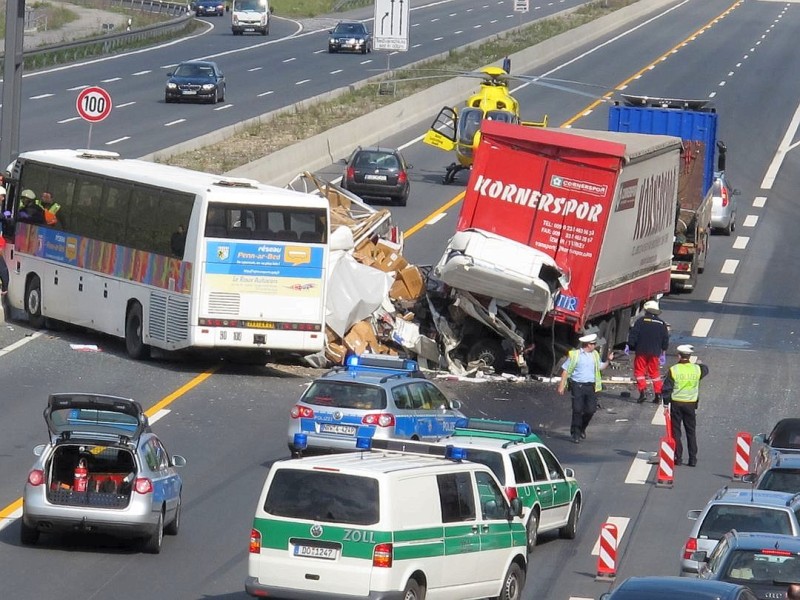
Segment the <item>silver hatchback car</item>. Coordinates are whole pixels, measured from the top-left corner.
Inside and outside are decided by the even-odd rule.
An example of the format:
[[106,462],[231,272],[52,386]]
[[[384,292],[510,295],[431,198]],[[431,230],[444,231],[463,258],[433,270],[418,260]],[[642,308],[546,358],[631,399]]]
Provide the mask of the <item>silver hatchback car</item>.
[[29,473],[24,489],[20,535],[22,544],[29,545],[38,542],[41,533],[78,531],[108,533],[122,537],[142,539],[144,551],[160,553],[164,533],[176,535],[180,525],[182,481],[175,468],[186,464],[185,458],[177,455],[170,456],[159,439],[152,431],[140,404],[132,399],[90,393],[61,393],[50,395],[44,415],[50,435],[50,443],[35,446],[34,453],[38,458]]
[[708,193],[710,194],[712,199],[711,220],[711,225],[714,230],[719,231],[728,237],[735,229],[736,225],[737,207],[737,196],[740,195],[740,191],[732,187],[724,171],[717,171],[714,175],[712,185]]

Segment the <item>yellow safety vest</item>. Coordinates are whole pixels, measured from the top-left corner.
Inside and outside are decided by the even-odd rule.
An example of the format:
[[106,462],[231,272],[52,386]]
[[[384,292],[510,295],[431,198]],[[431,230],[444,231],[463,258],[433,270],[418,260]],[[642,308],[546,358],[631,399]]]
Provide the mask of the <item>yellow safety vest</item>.
[[[600,363],[600,354],[595,350],[592,351],[595,364],[595,391],[598,392],[602,390]],[[567,371],[568,378],[571,376],[577,366],[577,361],[582,350],[578,349],[573,349],[568,352],[569,361],[570,361]]]
[[675,385],[671,397],[673,402],[696,403],[699,395],[699,384],[701,377],[701,369],[697,364],[687,363],[679,363],[674,365],[669,370]]

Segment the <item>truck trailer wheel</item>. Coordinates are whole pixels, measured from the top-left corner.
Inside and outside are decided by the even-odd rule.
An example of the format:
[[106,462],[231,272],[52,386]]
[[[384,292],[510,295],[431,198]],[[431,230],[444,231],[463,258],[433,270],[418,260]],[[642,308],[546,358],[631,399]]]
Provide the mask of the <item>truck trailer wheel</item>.
[[487,366],[491,366],[495,372],[501,372],[504,366],[506,356],[500,340],[489,338],[479,340],[472,344],[468,351],[467,358],[468,364],[480,360],[484,362]]
[[605,342],[600,351],[601,359],[604,361],[608,360],[608,354],[612,351],[616,344],[617,332],[617,321],[615,315],[611,315],[608,319],[601,323],[599,333]]

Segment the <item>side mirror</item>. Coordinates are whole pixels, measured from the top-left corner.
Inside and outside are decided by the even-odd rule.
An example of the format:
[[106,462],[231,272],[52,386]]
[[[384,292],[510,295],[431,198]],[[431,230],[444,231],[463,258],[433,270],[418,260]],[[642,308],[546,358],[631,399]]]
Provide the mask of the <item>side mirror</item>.
[[738,189],[734,188],[731,192],[731,195],[736,196],[741,195],[741,191]]
[[766,439],[766,434],[764,433],[760,433],[753,436],[752,441],[757,443],[764,444]]
[[513,498],[510,502],[510,511],[509,518],[518,517],[522,517],[523,506],[521,500],[518,498]]
[[452,409],[459,410],[461,409],[462,405],[461,401],[456,399],[450,401],[450,405]]
[[691,510],[687,512],[687,518],[691,520],[697,520],[702,512],[702,510],[698,509],[694,510]]
[[756,473],[748,473],[743,476],[742,475],[741,481],[745,483],[748,483],[753,484],[757,482],[758,476]]
[[36,456],[41,456],[43,453],[45,448],[45,444],[40,444],[36,446],[35,446],[33,450],[33,454]]
[[172,466],[177,467],[182,467],[186,466],[187,461],[186,460],[183,456],[179,455],[173,455],[172,458]]
[[413,169],[413,165],[411,164],[407,164],[406,166],[407,170],[409,170]]
[[168,78],[173,76],[173,72],[169,72],[166,74],[166,78],[167,76]]
[[702,563],[707,562],[707,551],[696,551],[691,554],[690,559],[697,562]]
[[566,478],[575,478],[575,473],[573,469],[571,468],[565,468],[564,473]]

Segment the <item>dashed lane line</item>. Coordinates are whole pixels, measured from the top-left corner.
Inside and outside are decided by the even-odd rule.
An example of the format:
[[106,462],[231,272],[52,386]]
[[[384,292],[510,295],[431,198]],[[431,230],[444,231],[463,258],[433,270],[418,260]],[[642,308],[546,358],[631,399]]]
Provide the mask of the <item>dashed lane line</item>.
[[734,259],[726,259],[721,269],[721,274],[734,274],[739,263],[739,261]]
[[733,249],[746,249],[749,241],[749,237],[743,236],[737,236],[737,237],[732,246]]
[[633,460],[625,479],[626,484],[644,485],[648,481],[651,470],[651,466],[648,461],[651,453],[639,450],[636,456]]
[[747,215],[742,224],[743,227],[747,227],[750,228],[755,227],[758,221],[758,216],[756,215]]
[[714,320],[706,318],[699,318],[696,323],[694,328],[692,332],[692,337],[707,337]]
[[728,288],[715,286],[712,290],[709,296],[708,301],[710,303],[722,303],[727,292]]

